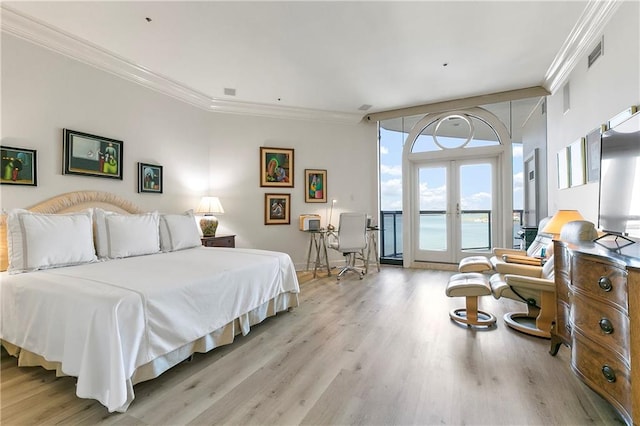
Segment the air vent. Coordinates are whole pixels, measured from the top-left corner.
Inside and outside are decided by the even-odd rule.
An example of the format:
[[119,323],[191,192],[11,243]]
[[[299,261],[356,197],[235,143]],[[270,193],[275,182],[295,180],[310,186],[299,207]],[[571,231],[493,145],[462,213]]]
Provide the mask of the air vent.
[[224,88],[224,94],[230,96],[235,96],[236,94],[236,89],[232,88]]
[[595,62],[598,58],[602,56],[604,52],[603,53],[604,35],[596,46],[588,56],[588,68],[590,68]]
[[361,105],[358,109],[358,110],[365,111],[369,110],[369,109],[373,106],[368,104],[365,104]]

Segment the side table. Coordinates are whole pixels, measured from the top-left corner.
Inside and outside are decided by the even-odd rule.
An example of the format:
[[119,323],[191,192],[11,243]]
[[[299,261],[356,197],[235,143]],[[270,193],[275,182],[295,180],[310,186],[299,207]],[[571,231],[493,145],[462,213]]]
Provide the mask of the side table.
[[202,245],[206,247],[222,247],[235,248],[235,235],[219,235],[221,236],[205,237],[201,237]]

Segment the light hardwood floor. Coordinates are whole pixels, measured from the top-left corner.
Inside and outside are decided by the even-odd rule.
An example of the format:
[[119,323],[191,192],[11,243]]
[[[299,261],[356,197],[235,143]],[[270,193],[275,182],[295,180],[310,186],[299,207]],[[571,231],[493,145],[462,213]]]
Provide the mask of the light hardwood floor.
[[517,302],[483,297],[479,307],[499,317],[497,328],[486,331],[471,330],[452,323],[447,314],[452,308],[464,306],[464,299],[444,296],[449,272],[383,267],[381,273],[372,272],[361,281],[352,274],[337,284],[334,278],[321,278],[302,283],[299,307],[288,313],[282,313],[253,328],[249,336],[239,336],[234,343],[180,364],[156,379],[134,386],[136,397],[126,414],[110,414],[98,402],[76,398],[73,377],[56,378],[54,373],[38,368],[17,368],[15,359],[2,352],[0,424],[115,424],[140,425],[219,424],[292,424],[436,425],[549,425],[622,424],[616,412],[569,370],[569,350],[563,347],[555,358],[548,355],[549,341],[519,334],[507,328],[500,319],[504,313],[521,307]]

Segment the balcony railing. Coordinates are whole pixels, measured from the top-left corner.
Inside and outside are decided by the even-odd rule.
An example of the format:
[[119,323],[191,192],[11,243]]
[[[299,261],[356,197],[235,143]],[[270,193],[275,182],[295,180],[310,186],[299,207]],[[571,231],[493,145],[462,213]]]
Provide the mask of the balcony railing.
[[[490,250],[492,246],[491,235],[491,210],[486,210],[461,210],[462,220],[462,250],[477,251]],[[381,241],[380,248],[380,254],[382,262],[396,263],[402,260],[402,211],[380,211],[380,237]],[[518,233],[523,222],[523,210],[513,210],[513,247],[520,247],[520,238]],[[446,212],[433,210],[421,210],[420,215],[421,223],[430,221],[444,223]],[[442,228],[444,234],[444,224]]]

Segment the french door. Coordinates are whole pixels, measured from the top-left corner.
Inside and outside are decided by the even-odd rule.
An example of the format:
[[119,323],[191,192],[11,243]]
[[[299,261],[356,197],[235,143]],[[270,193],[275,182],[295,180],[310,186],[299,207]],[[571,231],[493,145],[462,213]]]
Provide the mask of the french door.
[[413,193],[415,210],[411,216],[413,217],[412,230],[415,260],[431,262],[456,263],[462,258],[477,253],[488,253],[495,238],[495,230],[491,223],[496,209],[496,172],[497,158],[492,157],[475,158],[423,161],[413,164],[415,181]]

